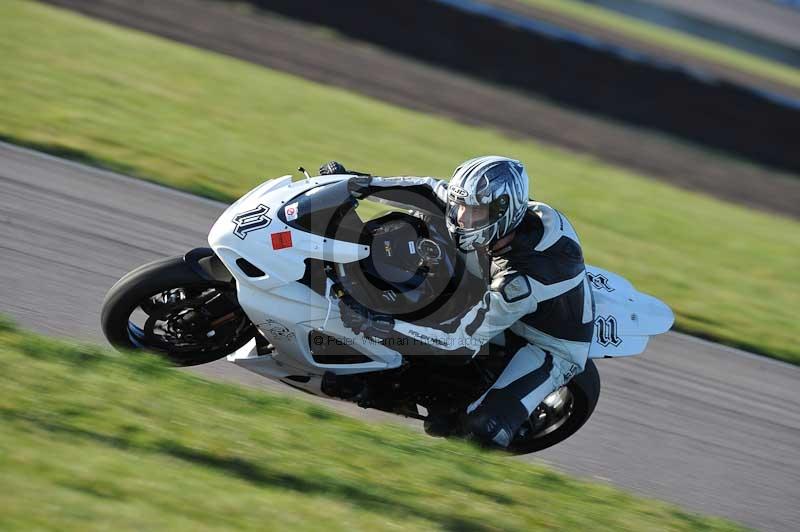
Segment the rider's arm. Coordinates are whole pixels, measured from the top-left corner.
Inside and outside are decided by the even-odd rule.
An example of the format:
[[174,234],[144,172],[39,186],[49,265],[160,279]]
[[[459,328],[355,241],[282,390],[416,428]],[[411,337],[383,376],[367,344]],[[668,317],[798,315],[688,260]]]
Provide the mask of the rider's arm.
[[529,279],[525,275],[512,271],[494,279],[490,287],[484,294],[480,302],[469,309],[458,318],[447,324],[434,327],[427,327],[397,320],[394,325],[395,334],[407,337],[409,341],[426,344],[434,348],[441,354],[462,355],[475,355],[483,345],[497,335],[510,327],[524,315],[534,312],[537,307]]
[[434,203],[434,210],[441,209],[447,202],[447,182],[431,177],[379,177],[366,173],[347,170],[342,164],[336,161],[331,161],[320,167],[320,175],[350,174],[356,176],[349,178],[348,187],[352,194],[358,199],[375,194],[384,199],[411,205],[418,205],[420,197]]
[[447,200],[447,182],[431,177],[387,177],[362,176],[351,178],[349,188],[356,197],[375,195],[385,199],[413,205],[419,204],[417,201],[411,201],[408,195],[415,195],[423,197],[436,204],[439,208],[443,207]]

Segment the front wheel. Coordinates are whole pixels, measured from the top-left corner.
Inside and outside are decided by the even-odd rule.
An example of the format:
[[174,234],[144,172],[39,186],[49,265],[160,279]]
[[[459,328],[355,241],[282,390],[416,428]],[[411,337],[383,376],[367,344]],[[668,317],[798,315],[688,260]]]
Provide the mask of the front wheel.
[[248,342],[255,335],[255,328],[237,302],[235,284],[205,279],[193,271],[181,256],[146,264],[124,276],[108,292],[103,304],[101,321],[104,334],[111,344],[119,348],[148,350],[164,356],[176,365],[185,366],[207,363],[231,353]]
[[507,450],[514,454],[525,454],[539,451],[563,441],[580,429],[593,413],[599,397],[600,389],[600,381],[598,371],[592,359],[586,361],[584,371],[576,376],[566,385],[551,394],[536,408],[527,421],[518,431]]

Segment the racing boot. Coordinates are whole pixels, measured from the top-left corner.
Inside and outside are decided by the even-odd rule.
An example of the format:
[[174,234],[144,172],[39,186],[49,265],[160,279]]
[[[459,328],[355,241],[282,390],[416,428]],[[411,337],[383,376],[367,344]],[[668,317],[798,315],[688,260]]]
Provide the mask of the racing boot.
[[519,400],[510,400],[497,404],[483,404],[467,415],[466,425],[467,433],[467,439],[475,442],[484,447],[507,448],[510,444],[519,428],[528,419],[528,412]]
[[433,437],[446,437],[455,435],[458,431],[460,424],[460,415],[456,412],[429,410],[428,415],[425,420],[423,426],[425,433]]

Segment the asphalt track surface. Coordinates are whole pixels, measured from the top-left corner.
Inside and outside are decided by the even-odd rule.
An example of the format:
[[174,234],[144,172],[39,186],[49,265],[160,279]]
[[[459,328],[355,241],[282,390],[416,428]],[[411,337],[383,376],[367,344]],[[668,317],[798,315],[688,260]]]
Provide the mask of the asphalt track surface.
[[[606,481],[637,493],[674,502],[693,510],[725,516],[764,530],[800,530],[800,368],[670,332],[654,340],[644,357],[598,361],[604,389],[595,415],[577,435],[554,448],[525,459],[550,463],[559,469],[593,479]],[[100,307],[105,291],[126,272],[143,263],[206,244],[204,236],[225,205],[180,192],[0,143],[0,312],[13,316],[22,326],[47,334],[103,342],[99,326]],[[193,370],[203,375],[286,393],[299,393],[282,385],[271,383],[222,360]],[[372,420],[416,423],[338,402],[319,400],[349,413]]]
[[800,11],[773,1],[757,0],[648,0],[649,3],[659,5],[671,10],[688,14],[767,38],[795,48],[800,48],[800,33],[798,29],[800,25]]

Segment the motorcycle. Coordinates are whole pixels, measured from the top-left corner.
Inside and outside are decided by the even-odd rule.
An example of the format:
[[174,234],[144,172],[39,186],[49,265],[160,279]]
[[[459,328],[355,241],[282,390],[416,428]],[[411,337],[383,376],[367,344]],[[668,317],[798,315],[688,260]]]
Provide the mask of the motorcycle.
[[[414,345],[393,345],[387,341],[353,335],[340,321],[337,300],[348,295],[372,310],[408,321],[442,323],[481,297],[486,285],[471,262],[476,254],[458,253],[445,228],[443,211],[428,199],[386,191],[356,199],[348,183],[354,175],[311,176],[303,170],[306,178],[295,182],[290,175],[264,182],[231,205],[213,225],[208,238],[210,248],[196,248],[183,255],[148,263],[123,276],[107,293],[102,310],[102,329],[107,339],[117,348],[146,350],[160,354],[179,366],[202,364],[222,358],[259,375],[315,395],[335,398],[425,421],[435,414],[459,415],[496,380],[509,360],[504,334],[494,339],[478,354],[465,361],[454,357],[416,356]],[[635,289],[627,279],[589,264],[586,269],[595,309],[594,334],[584,371],[544,399],[514,436],[508,451],[521,455],[547,448],[574,434],[592,416],[601,390],[595,359],[642,354],[650,337],[668,331],[674,320],[668,305]],[[465,436],[457,427],[451,436]]]

